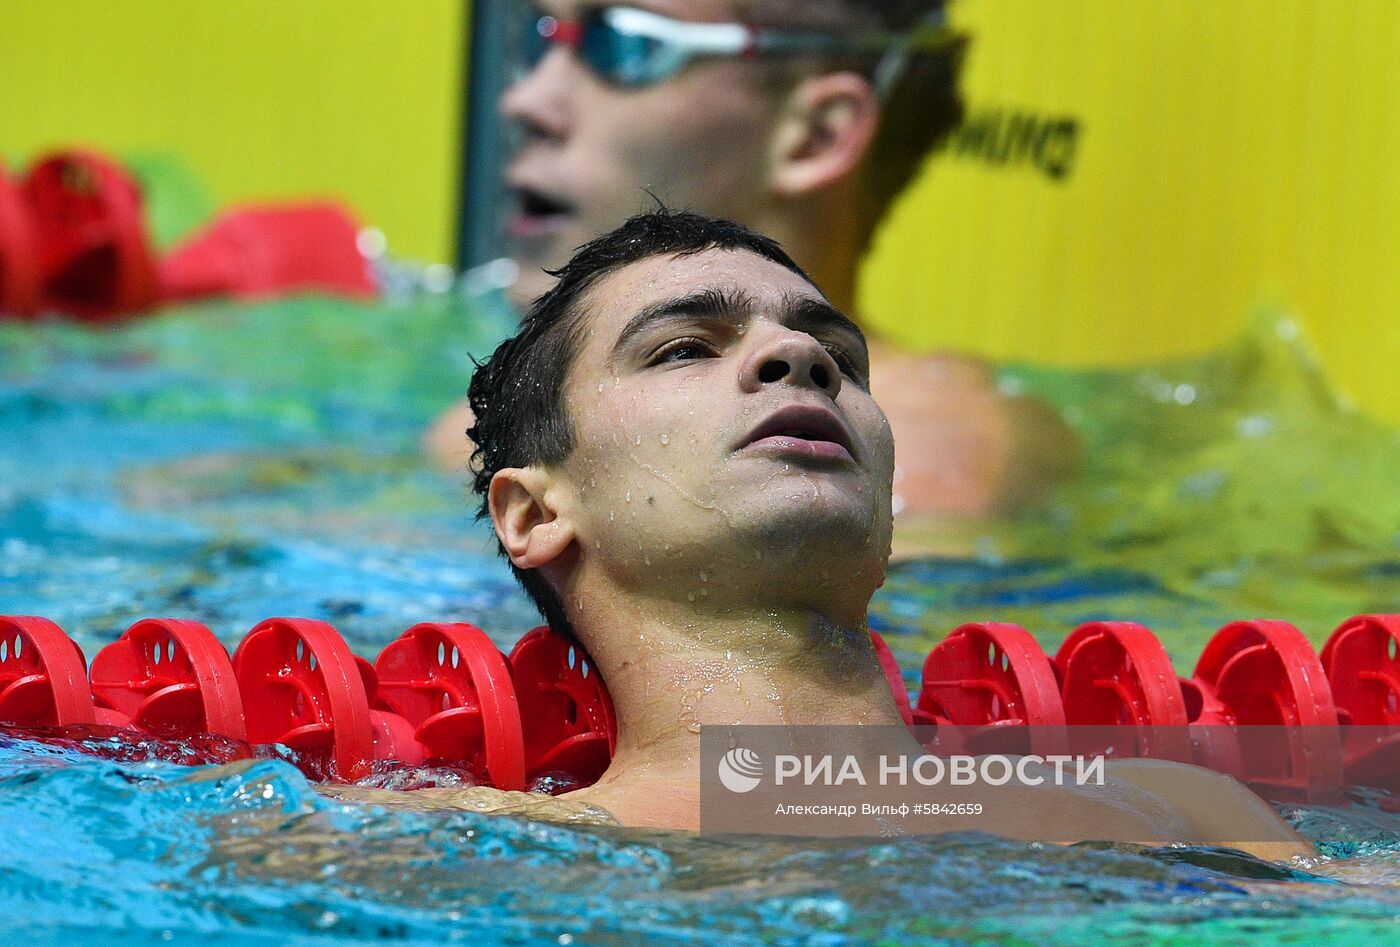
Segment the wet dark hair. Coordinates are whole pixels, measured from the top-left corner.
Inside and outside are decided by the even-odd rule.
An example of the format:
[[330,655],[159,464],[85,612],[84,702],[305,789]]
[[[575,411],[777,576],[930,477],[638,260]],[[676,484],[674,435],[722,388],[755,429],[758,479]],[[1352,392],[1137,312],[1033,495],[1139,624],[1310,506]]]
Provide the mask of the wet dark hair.
[[[957,86],[969,39],[964,35],[949,34],[948,43],[934,50],[911,53],[902,74],[882,105],[880,122],[872,145],[869,178],[870,197],[879,218],[917,175],[925,160],[964,119],[964,104]],[[947,9],[944,0],[845,0],[846,5],[876,18],[884,28],[899,31],[910,30],[937,9]]]
[[[573,430],[563,402],[563,390],[587,331],[589,313],[583,298],[602,278],[630,264],[659,255],[688,256],[711,249],[745,250],[781,265],[811,282],[809,277],[775,241],[734,222],[664,208],[632,217],[617,229],[582,246],[563,268],[550,273],[558,279],[550,290],[532,304],[515,335],[500,344],[492,355],[478,364],[469,388],[469,400],[476,422],[467,433],[475,444],[473,487],[480,499],[479,519],[489,518],[488,493],[493,476],[501,469],[555,465],[566,459],[573,448]],[[554,630],[568,632],[569,624],[560,598],[537,571],[520,569],[511,563],[513,573]]]

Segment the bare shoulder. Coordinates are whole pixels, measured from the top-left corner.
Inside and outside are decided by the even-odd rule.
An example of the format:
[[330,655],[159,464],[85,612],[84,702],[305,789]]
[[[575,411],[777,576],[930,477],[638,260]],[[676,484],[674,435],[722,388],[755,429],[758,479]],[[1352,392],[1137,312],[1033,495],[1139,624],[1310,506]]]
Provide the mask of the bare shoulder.
[[959,827],[982,829],[1013,838],[1064,843],[1080,841],[1114,841],[1154,846],[1181,844],[1229,847],[1269,860],[1282,861],[1316,854],[1310,845],[1280,818],[1267,803],[1231,777],[1194,766],[1157,760],[1122,760],[1107,764],[1101,784],[979,787],[967,801],[983,801],[985,816],[981,823]]
[[1267,859],[1282,861],[1317,854],[1312,845],[1283,820],[1267,802],[1231,776],[1193,765],[1153,759],[1126,759],[1113,762],[1106,770],[1112,778],[1140,787],[1164,800],[1189,824],[1191,836],[1181,841],[1236,848]]
[[430,812],[453,811],[471,811],[486,814],[514,815],[532,819],[576,825],[619,825],[618,820],[609,812],[585,801],[533,793],[497,790],[489,787],[439,788],[410,791],[396,791],[355,786],[326,784],[318,787],[318,791],[328,797],[344,801],[376,805],[392,809]]
[[460,472],[469,468],[475,446],[465,433],[476,421],[468,401],[464,399],[445,410],[422,435],[420,446],[433,465],[445,471]]
[[897,469],[895,491],[904,512],[961,516],[985,516],[1011,512],[1039,499],[1078,466],[1081,448],[1077,435],[1051,406],[1034,397],[1003,391],[990,365],[979,360],[947,354],[909,355],[882,348],[873,356],[871,374],[872,392],[889,419],[895,437]]

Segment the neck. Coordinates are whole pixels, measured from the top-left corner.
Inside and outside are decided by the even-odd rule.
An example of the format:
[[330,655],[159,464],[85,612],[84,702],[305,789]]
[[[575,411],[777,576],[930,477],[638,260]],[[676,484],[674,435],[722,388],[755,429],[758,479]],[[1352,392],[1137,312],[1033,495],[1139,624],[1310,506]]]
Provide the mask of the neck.
[[574,592],[568,597],[580,607],[571,617],[575,631],[608,685],[617,715],[618,741],[611,769],[590,793],[627,822],[636,822],[625,789],[643,792],[644,806],[657,806],[657,793],[670,793],[669,802],[682,809],[698,800],[700,729],[707,725],[761,724],[792,725],[854,725],[897,724],[901,722],[872,647],[863,607],[841,619],[810,608],[717,604],[700,613],[668,601],[610,589]]

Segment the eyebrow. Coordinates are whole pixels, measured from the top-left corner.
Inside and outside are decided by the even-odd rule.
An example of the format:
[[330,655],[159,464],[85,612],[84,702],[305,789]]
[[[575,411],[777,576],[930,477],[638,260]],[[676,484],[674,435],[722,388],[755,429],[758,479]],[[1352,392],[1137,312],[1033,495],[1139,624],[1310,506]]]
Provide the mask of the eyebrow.
[[[757,304],[753,297],[742,290],[722,290],[710,288],[647,306],[629,320],[620,333],[613,347],[614,357],[634,338],[658,323],[697,319],[720,322],[739,327],[750,321]],[[867,348],[864,333],[852,320],[825,300],[796,292],[787,292],[780,303],[779,321],[790,328],[810,332],[817,329],[833,328],[856,338],[863,349]]]

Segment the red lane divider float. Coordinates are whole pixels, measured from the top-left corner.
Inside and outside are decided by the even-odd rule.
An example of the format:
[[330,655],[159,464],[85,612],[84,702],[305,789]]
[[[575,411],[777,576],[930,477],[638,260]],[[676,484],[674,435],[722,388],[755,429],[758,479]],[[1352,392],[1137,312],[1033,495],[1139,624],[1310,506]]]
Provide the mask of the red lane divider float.
[[356,244],[360,227],[342,207],[328,203],[241,208],[225,212],[162,259],[159,265],[160,296],[164,302],[225,295],[253,302],[293,292],[319,291],[354,297],[370,297],[377,291],[368,263]]
[[1027,630],[1011,624],[988,622],[962,625],[930,652],[924,664],[918,708],[933,719],[972,725],[1014,725],[1057,726],[1067,722],[1053,667]]
[[212,732],[238,741],[248,738],[242,701],[231,662],[224,647],[207,627],[194,621],[147,619],[135,623],[119,640],[102,648],[94,659],[90,671],[91,689],[100,709],[113,713],[127,726],[163,737]]
[[31,169],[21,188],[33,222],[40,306],[90,320],[147,309],[158,300],[154,257],[145,232],[139,187],[128,172],[104,156],[88,151],[71,151],[42,160]]
[[898,661],[882,637],[877,632],[871,631],[871,641],[878,662],[889,687],[897,709],[904,723],[909,726],[936,723],[935,719],[928,715],[918,711],[912,706]]
[[1362,615],[1345,621],[1328,641],[1321,654],[1321,660],[1344,722],[1353,725],[1347,728],[1343,745],[1345,776],[1348,783],[1378,787],[1400,797],[1400,738],[1388,733],[1400,725],[1400,615]]
[[[280,743],[298,752],[311,765],[351,781],[368,775],[375,756],[375,735],[368,694],[359,664],[346,643],[330,625],[316,620],[275,618],[259,623],[239,645],[232,660],[247,716],[249,740],[261,744]],[[392,726],[384,726],[381,741],[391,744],[397,734]]]
[[[1208,643],[1197,664],[1192,682],[1202,693],[1202,709],[1209,705],[1212,715],[1198,722],[1273,727],[1284,743],[1250,740],[1241,748],[1239,762],[1251,783],[1270,788],[1271,794],[1318,800],[1335,799],[1343,785],[1342,762],[1337,727],[1339,718],[1321,661],[1298,629],[1283,621],[1238,621],[1223,627]],[[1202,765],[1212,765],[1213,759],[1201,759]]]
[[0,721],[9,721],[29,726],[64,726],[97,722],[94,701],[89,687],[83,656],[76,644],[55,624],[43,618],[26,616],[0,616]]
[[543,625],[525,634],[510,652],[510,665],[521,709],[526,771],[530,778],[564,772],[585,786],[594,783],[607,768],[616,747],[616,722],[612,701],[602,681],[581,647]]
[[4,167],[0,164],[0,315],[26,316],[32,314],[38,305],[38,291],[36,253],[32,216],[17,187],[8,176]]
[[424,755],[430,760],[459,761],[500,789],[521,790],[525,788],[525,753],[520,712],[508,662],[481,629],[468,624],[435,624],[418,624],[386,648],[376,661],[379,701],[414,726],[413,738],[422,746]]
[[[545,786],[555,791],[591,784],[606,770],[616,749],[616,715],[605,684],[579,644],[544,627],[530,631],[505,657],[482,630],[469,624],[427,623],[412,627],[382,651],[374,665],[355,655],[331,625],[310,619],[274,618],[260,623],[244,638],[231,658],[207,627],[192,621],[145,619],[100,651],[88,672],[81,650],[56,624],[38,617],[0,617],[0,723],[29,728],[106,725],[166,738],[189,739],[205,735],[292,747],[302,768],[316,778],[357,780],[386,765],[446,765],[502,790]],[[898,663],[879,634],[871,642],[902,717],[909,724],[956,725],[966,751],[1143,755],[1198,763],[1237,776],[1275,797],[1331,801],[1346,784],[1400,790],[1400,616],[1370,615],[1349,619],[1331,636],[1319,659],[1297,628],[1281,621],[1241,621],[1224,626],[1207,644],[1191,678],[1178,678],[1160,642],[1143,625],[1094,621],[1074,630],[1051,660],[1023,627],[1000,623],[973,623],[956,628],[925,660],[918,701],[910,703]],[[1135,737],[1104,747],[1080,745],[1102,726],[1127,727]]]
[[[1121,755],[1137,757],[1143,756],[1189,762],[1194,758],[1185,727],[1188,722],[1183,692],[1166,651],[1153,634],[1142,625],[1129,622],[1106,621],[1087,623],[1071,633],[1053,659],[1062,681],[1062,695],[1068,724],[1098,726],[1134,726],[1137,744],[1134,748],[1118,748]],[[1077,747],[1082,752],[1105,749],[1094,747]]]
[[0,316],[25,317],[40,312],[64,313],[86,321],[104,321],[149,310],[162,303],[215,296],[257,300],[301,292],[320,292],[363,299],[378,291],[372,270],[359,245],[360,226],[346,209],[329,201],[231,208],[159,259],[145,229],[142,191],[134,175],[112,159],[92,151],[76,150],[55,153],[35,163],[21,182],[13,183],[0,167]]
[[[975,728],[966,734],[964,750],[971,753],[1033,753],[1044,756],[1068,752],[1064,737],[1065,711],[1054,668],[1028,631],[1007,623],[985,622],[960,626],[928,654],[922,669],[922,686],[916,708],[927,720]],[[1030,742],[1020,738],[1030,732]]]

